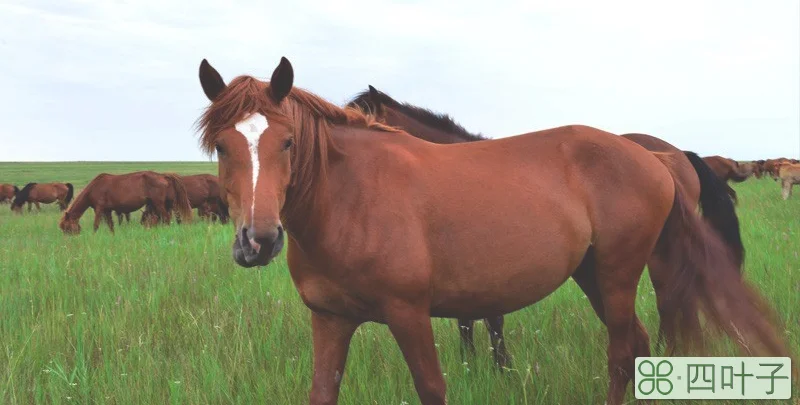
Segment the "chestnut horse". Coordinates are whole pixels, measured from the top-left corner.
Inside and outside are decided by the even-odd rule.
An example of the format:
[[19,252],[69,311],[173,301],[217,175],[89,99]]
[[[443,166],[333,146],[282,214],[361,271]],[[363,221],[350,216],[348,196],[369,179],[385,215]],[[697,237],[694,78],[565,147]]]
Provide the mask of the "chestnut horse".
[[[741,239],[738,219],[732,201],[728,199],[725,185],[695,153],[682,151],[665,141],[647,134],[625,134],[621,136],[638,144],[650,151],[671,153],[673,158],[667,162],[677,184],[682,187],[689,202],[700,206],[705,217],[725,239],[734,254],[740,268],[743,263],[744,249]],[[387,125],[401,128],[416,137],[435,143],[459,143],[486,140],[482,135],[470,133],[446,114],[437,114],[430,110],[407,103],[401,103],[370,85],[367,90],[360,93],[349,102],[347,106],[361,109]],[[665,272],[660,269],[664,265],[655,254],[648,264],[658,303],[662,321],[658,341],[666,341],[668,354],[673,350],[676,339],[674,335],[675,331],[668,328],[674,323],[668,318],[676,315],[665,306],[669,294],[664,291],[665,281],[658,278]],[[508,355],[503,340],[503,315],[485,319],[494,350],[495,360],[500,368],[507,366]],[[463,344],[471,353],[475,352],[472,334],[473,320],[459,319],[459,327]],[[593,277],[593,275],[578,274],[572,276],[582,289],[584,284],[580,277]]]
[[[754,168],[751,166],[741,167],[737,161],[717,155],[704,157],[702,158],[715,174],[727,184],[728,181],[733,181],[738,183],[744,181],[749,177],[754,174]],[[728,186],[728,191],[734,202],[738,202],[738,198],[734,189]]]
[[41,210],[40,203],[49,204],[56,202],[59,206],[60,210],[64,211],[73,198],[74,188],[71,183],[29,183],[16,193],[16,197],[11,205],[11,209],[17,213],[21,213],[23,204],[28,203],[28,213],[34,204],[39,211]]
[[[114,233],[114,225],[112,217],[112,211],[121,212],[133,212],[145,206],[151,207],[158,214],[158,218],[168,218],[168,208],[174,203],[184,219],[191,220],[191,211],[185,189],[177,176],[160,174],[150,171],[141,171],[125,174],[117,175],[102,173],[96,176],[78,195],[73,203],[64,213],[59,223],[60,229],[66,234],[78,234],[81,230],[79,221],[84,212],[91,207],[95,212],[95,218],[93,227],[94,233],[98,230],[101,220],[105,219],[110,231]],[[171,197],[172,192],[177,193],[176,197]]]
[[708,319],[753,353],[788,354],[781,337],[771,323],[769,309],[740,275],[737,263],[719,235],[694,212],[694,207],[663,162],[673,158],[667,153],[653,153],[626,139],[592,127],[573,125],[491,140],[446,145],[431,143],[377,122],[355,109],[341,108],[293,85],[294,72],[289,61],[283,57],[267,83],[250,76],[237,76],[229,85],[205,59],[199,64],[200,84],[211,103],[199,119],[204,150],[219,156],[219,176],[234,226],[233,260],[242,267],[266,266],[280,253],[286,240],[289,271],[300,296],[311,312],[314,367],[310,396],[311,404],[336,404],[350,341],[358,326],[367,321],[387,324],[406,360],[422,405],[444,404],[446,389],[434,343],[431,317],[476,319],[513,312],[545,298],[577,272],[595,275],[584,279],[588,298],[609,332],[607,403],[621,404],[634,371],[634,357],[650,355],[649,338],[635,311],[636,290],[644,267],[654,251],[663,259],[669,304],[677,309],[681,342],[700,341],[703,335],[696,321],[701,307]]
[[[167,225],[171,224],[172,218],[172,212],[177,209],[176,221],[179,225],[182,221],[182,214],[183,210],[178,207],[188,206],[191,213],[192,206],[190,200],[190,194],[184,182],[184,177],[175,173],[157,173],[163,176],[169,183],[165,203],[165,209],[164,213],[159,213],[152,204],[146,205],[141,218],[141,223],[147,227],[162,223]],[[176,203],[180,201],[180,205]]]
[[15,196],[20,190],[16,185],[8,184],[0,184],[0,203],[8,203],[10,204],[13,200]]

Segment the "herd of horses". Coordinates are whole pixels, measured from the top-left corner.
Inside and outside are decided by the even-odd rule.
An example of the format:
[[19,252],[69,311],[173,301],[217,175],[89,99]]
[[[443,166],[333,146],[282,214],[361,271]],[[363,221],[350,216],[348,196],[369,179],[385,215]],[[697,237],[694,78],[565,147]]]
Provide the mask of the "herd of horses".
[[362,322],[386,323],[403,355],[423,405],[445,404],[446,390],[433,337],[431,317],[457,318],[463,348],[474,353],[473,321],[482,319],[487,323],[496,364],[501,370],[512,367],[503,332],[504,316],[545,298],[571,278],[581,288],[608,333],[608,404],[621,404],[634,374],[634,358],[650,355],[650,337],[635,312],[636,289],[646,264],[654,288],[660,322],[657,340],[667,356],[704,352],[709,332],[723,331],[749,355],[791,356],[777,325],[777,315],[742,275],[745,253],[736,212],[736,194],[728,183],[768,174],[784,183],[800,172],[797,160],[777,159],[741,163],[718,156],[702,158],[647,133],[613,134],[590,126],[572,125],[494,139],[469,132],[447,115],[398,101],[371,86],[340,107],[294,85],[294,71],[288,59],[282,58],[268,82],[244,74],[228,82],[204,59],[199,66],[200,85],[210,103],[198,121],[204,151],[218,155],[219,175],[182,176],[145,171],[119,175],[99,174],[72,200],[72,185],[52,185],[35,192],[37,184],[0,189],[15,208],[31,202],[58,201],[64,211],[58,226],[67,234],[80,233],[79,218],[91,206],[95,212],[94,230],[104,218],[113,232],[113,212],[122,218],[143,207],[142,224],[169,223],[173,209],[178,219],[188,221],[193,207],[202,216],[215,215],[234,224],[233,261],[243,267],[267,266],[286,246],[288,267],[299,296],[311,312],[313,373],[309,399],[311,404],[336,404],[352,335]]
[[92,208],[95,214],[93,230],[97,231],[103,219],[114,233],[113,213],[117,215],[118,223],[130,222],[130,214],[143,209],[140,223],[147,227],[163,224],[170,225],[174,211],[177,222],[191,222],[193,209],[197,209],[197,214],[200,218],[227,223],[229,217],[227,206],[222,199],[218,178],[210,174],[182,175],[149,171],[139,171],[125,174],[115,174],[101,173],[89,182],[73,200],[74,188],[71,183],[29,183],[20,189],[16,186],[8,184],[0,184],[0,202],[9,201],[13,212],[22,213],[22,206],[27,203],[29,213],[33,204],[41,211],[40,204],[57,203],[63,214],[58,226],[64,233],[75,234],[80,232],[79,220],[88,208]]

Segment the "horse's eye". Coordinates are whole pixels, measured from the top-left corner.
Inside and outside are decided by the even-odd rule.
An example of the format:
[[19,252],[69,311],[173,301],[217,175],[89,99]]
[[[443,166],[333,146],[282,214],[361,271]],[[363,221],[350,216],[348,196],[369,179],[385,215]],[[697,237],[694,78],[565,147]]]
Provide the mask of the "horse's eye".
[[293,145],[293,141],[290,137],[289,139],[285,140],[283,145],[283,149],[284,151],[289,149]]
[[215,149],[218,155],[220,155],[224,154],[224,149],[219,144],[215,144]]

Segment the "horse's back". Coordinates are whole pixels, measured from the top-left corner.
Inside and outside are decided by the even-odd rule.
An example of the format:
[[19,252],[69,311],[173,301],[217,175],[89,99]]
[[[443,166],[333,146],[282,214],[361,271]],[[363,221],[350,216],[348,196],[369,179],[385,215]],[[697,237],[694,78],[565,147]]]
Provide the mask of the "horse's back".
[[671,172],[675,175],[677,183],[682,187],[689,200],[694,202],[698,201],[700,193],[700,184],[699,179],[695,170],[691,163],[685,155],[683,151],[671,144],[659,138],[650,135],[638,133],[628,133],[621,136],[632,141],[653,152],[658,152],[669,153],[673,155],[667,164],[670,166]]

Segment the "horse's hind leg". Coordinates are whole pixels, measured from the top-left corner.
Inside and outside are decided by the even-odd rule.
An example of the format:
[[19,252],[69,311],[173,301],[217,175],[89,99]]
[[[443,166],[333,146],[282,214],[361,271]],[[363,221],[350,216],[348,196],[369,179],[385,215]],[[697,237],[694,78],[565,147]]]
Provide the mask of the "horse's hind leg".
[[37,202],[35,202],[35,205],[38,213],[39,211],[40,213],[41,209],[40,204],[37,200]]
[[791,196],[792,191],[793,183],[791,179],[783,179],[781,180],[782,186],[782,198],[785,200],[789,199]]
[[[650,252],[653,247],[636,243],[637,246],[615,246],[614,252],[605,257],[596,254],[595,271],[596,290],[590,285],[591,277],[581,281],[586,287],[585,291],[591,292],[586,296],[596,300],[598,295],[601,299],[603,312],[609,336],[608,355],[608,371],[610,379],[607,401],[609,405],[621,404],[624,398],[627,386],[634,374],[635,357],[646,357],[650,355],[648,335],[635,313],[635,301],[638,284],[646,259],[641,252]],[[625,254],[619,250],[625,250]]]
[[126,222],[129,223],[130,223],[130,212],[127,212],[123,215],[125,215]]
[[95,209],[95,217],[93,225],[93,231],[96,233],[98,231],[100,223],[103,217],[103,210],[98,207],[96,208]]
[[462,358],[466,358],[468,356],[474,355],[475,351],[474,341],[473,336],[473,329],[474,321],[470,319],[458,319],[458,324],[459,332],[462,344],[461,349]]
[[103,215],[110,230],[113,235],[114,231],[114,223],[111,210],[107,210],[103,212]]
[[492,345],[494,358],[496,364],[501,371],[505,368],[511,368],[511,360],[509,355],[507,352],[503,332],[504,316],[496,316],[498,317],[485,318],[484,321],[486,324]]

